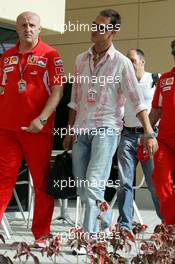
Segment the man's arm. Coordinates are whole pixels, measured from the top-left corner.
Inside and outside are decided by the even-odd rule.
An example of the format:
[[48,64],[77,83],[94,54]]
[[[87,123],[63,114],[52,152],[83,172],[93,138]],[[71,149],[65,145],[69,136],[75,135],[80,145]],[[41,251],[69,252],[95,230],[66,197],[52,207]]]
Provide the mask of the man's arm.
[[144,138],[146,147],[150,155],[153,155],[158,149],[158,144],[156,138],[151,136],[151,135],[153,132],[153,130],[150,123],[148,115],[146,110],[142,111],[137,114],[137,117],[141,123],[143,127],[144,131]]
[[[67,133],[65,137],[64,136],[63,144],[62,144],[64,149],[67,150],[69,150],[71,147],[74,140],[76,136],[76,135],[69,134],[70,129],[73,127],[76,119],[78,102],[78,95],[79,85],[77,85],[76,81],[74,81],[72,86],[71,95],[71,99],[68,105],[70,109],[69,112],[68,122],[67,127]],[[78,72],[79,72],[78,67],[78,57],[77,57],[75,62],[74,69],[74,76],[77,76]]]
[[70,127],[72,127],[74,124],[76,117],[76,111],[74,109],[70,109],[69,112],[68,125]]
[[43,129],[44,125],[43,123],[42,125],[42,120],[47,120],[50,116],[55,110],[62,97],[63,93],[63,88],[60,86],[56,85],[51,88],[51,92],[52,91],[47,101],[44,108],[38,117],[37,117],[33,120],[31,122],[28,128],[23,129],[28,132],[34,133],[38,133],[39,132]]
[[[68,124],[67,128],[72,128],[74,124],[76,117],[76,111],[74,109],[70,109],[69,112]],[[65,150],[69,150],[72,144],[73,138],[73,136],[68,134],[67,134],[64,139],[63,142],[63,147]],[[69,132],[69,129],[68,130]]]
[[124,68],[122,74],[122,78],[123,82],[121,85],[121,87],[125,96],[128,100],[128,104],[129,102],[134,108],[137,117],[143,126],[145,138],[145,144],[148,151],[150,155],[152,155],[157,151],[158,147],[157,141],[153,136],[152,134],[153,130],[150,123],[146,109],[146,104],[145,106],[143,95],[138,87],[138,82],[135,75],[134,69],[130,61],[128,59],[127,63]]
[[152,108],[150,113],[149,116],[150,122],[153,128],[155,126],[161,117],[162,112],[162,108],[160,107],[155,107],[157,108]]
[[[48,121],[47,120],[56,109],[56,108],[62,97],[63,93],[62,83],[63,71],[64,73],[63,63],[61,58],[57,51],[53,49],[51,49],[48,53],[47,55],[48,61],[46,68],[48,75],[47,84],[51,93],[47,101],[46,102],[44,107],[40,114],[33,120],[31,122],[27,128],[24,128],[25,131],[33,133],[37,133],[41,131],[46,123]],[[55,62],[59,62],[59,67],[57,67],[57,63]]]
[[42,112],[41,112],[39,117],[48,119],[53,112],[53,110],[54,112],[63,95],[63,88],[60,86],[56,85],[51,88],[52,92],[46,103],[46,104]]

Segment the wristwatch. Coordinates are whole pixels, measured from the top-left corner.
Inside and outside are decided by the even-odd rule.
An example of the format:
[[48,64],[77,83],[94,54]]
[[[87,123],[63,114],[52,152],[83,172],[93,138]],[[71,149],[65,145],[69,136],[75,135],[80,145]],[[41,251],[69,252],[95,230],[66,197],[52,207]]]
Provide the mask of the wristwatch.
[[46,125],[47,121],[47,119],[45,118],[39,117],[39,120],[42,126]]
[[153,131],[152,132],[144,133],[143,137],[144,135],[144,138],[156,138],[157,137],[157,133]]

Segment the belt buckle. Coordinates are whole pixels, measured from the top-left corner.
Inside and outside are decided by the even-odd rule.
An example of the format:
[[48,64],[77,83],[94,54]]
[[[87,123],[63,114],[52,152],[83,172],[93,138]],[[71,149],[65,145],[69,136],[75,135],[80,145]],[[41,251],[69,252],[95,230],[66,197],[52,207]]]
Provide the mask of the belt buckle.
[[140,128],[141,127],[135,127],[135,133],[141,133]]

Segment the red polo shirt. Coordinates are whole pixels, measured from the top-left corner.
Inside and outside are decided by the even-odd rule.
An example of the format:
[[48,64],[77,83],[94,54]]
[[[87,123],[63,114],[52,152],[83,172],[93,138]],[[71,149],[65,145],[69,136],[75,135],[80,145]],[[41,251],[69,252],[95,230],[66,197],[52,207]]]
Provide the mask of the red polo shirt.
[[[30,52],[24,53],[19,53],[19,42],[17,42],[16,46],[6,51],[1,58],[0,73],[0,86],[4,86],[4,93],[0,93],[0,128],[17,131],[21,131],[21,127],[28,127],[33,119],[39,116],[45,105],[52,91],[52,87],[55,85],[60,85],[60,78],[63,74],[63,65],[60,57],[56,50],[42,42],[40,38],[37,44]],[[54,121],[54,114],[52,114],[49,119],[42,132],[52,132]],[[19,87],[19,82],[22,78],[26,84],[26,85]]]
[[162,114],[159,126],[159,137],[162,138],[171,137],[175,137],[175,66],[171,71],[166,73],[162,74],[158,82],[156,90],[154,96],[153,100],[152,105],[153,108],[160,107],[162,107]]

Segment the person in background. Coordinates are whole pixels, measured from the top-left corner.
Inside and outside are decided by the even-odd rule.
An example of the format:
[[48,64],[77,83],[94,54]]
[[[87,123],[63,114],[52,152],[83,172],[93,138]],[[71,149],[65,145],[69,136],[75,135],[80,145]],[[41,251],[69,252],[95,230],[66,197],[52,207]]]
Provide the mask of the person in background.
[[[120,189],[118,193],[118,199],[119,217],[118,221],[123,229],[132,230],[133,214],[133,185],[136,175],[136,169],[138,164],[137,153],[140,142],[141,137],[143,136],[144,130],[141,123],[136,117],[131,104],[127,99],[124,108],[124,128],[122,132],[121,139],[118,149],[117,155],[118,161],[118,174],[120,182]],[[156,81],[155,76],[158,80],[158,75],[150,73],[145,71],[145,59],[144,52],[139,49],[132,49],[127,52],[127,56],[131,61],[134,67],[135,72],[138,82],[138,86],[143,95],[144,100],[147,107],[148,114],[151,109],[151,105],[156,85]],[[151,195],[157,214],[161,219],[159,202],[152,182],[153,160],[153,156],[148,156],[147,160],[142,160],[140,161],[147,185]]]
[[[175,66],[170,71],[163,74],[162,75],[159,80],[156,89],[152,104],[152,109],[150,115],[150,120],[153,126],[154,126],[160,118],[160,121],[158,134],[159,150],[155,155],[154,160],[153,183],[155,187],[157,195],[160,201],[160,211],[163,218],[163,223],[168,225],[172,224],[173,226],[175,223],[175,192],[173,184],[174,182],[175,160],[175,123],[173,119],[175,115]],[[171,43],[173,59],[175,60],[175,39]]]
[[48,241],[44,239],[50,235],[50,225],[52,217],[54,205],[54,200],[46,194],[46,188],[48,177],[50,173],[50,158],[52,149],[53,137],[54,111],[62,96],[62,88],[60,85],[59,80],[63,72],[62,60],[56,50],[42,42],[39,34],[41,30],[40,17],[36,14],[32,12],[23,12],[17,18],[16,25],[16,29],[19,39],[15,47],[5,51],[1,59],[0,74],[0,113],[1,111],[0,125],[0,219],[1,220],[10,200],[16,181],[21,162],[24,156],[33,180],[35,195],[34,215],[33,220],[32,229],[35,239],[35,246],[46,246]]

